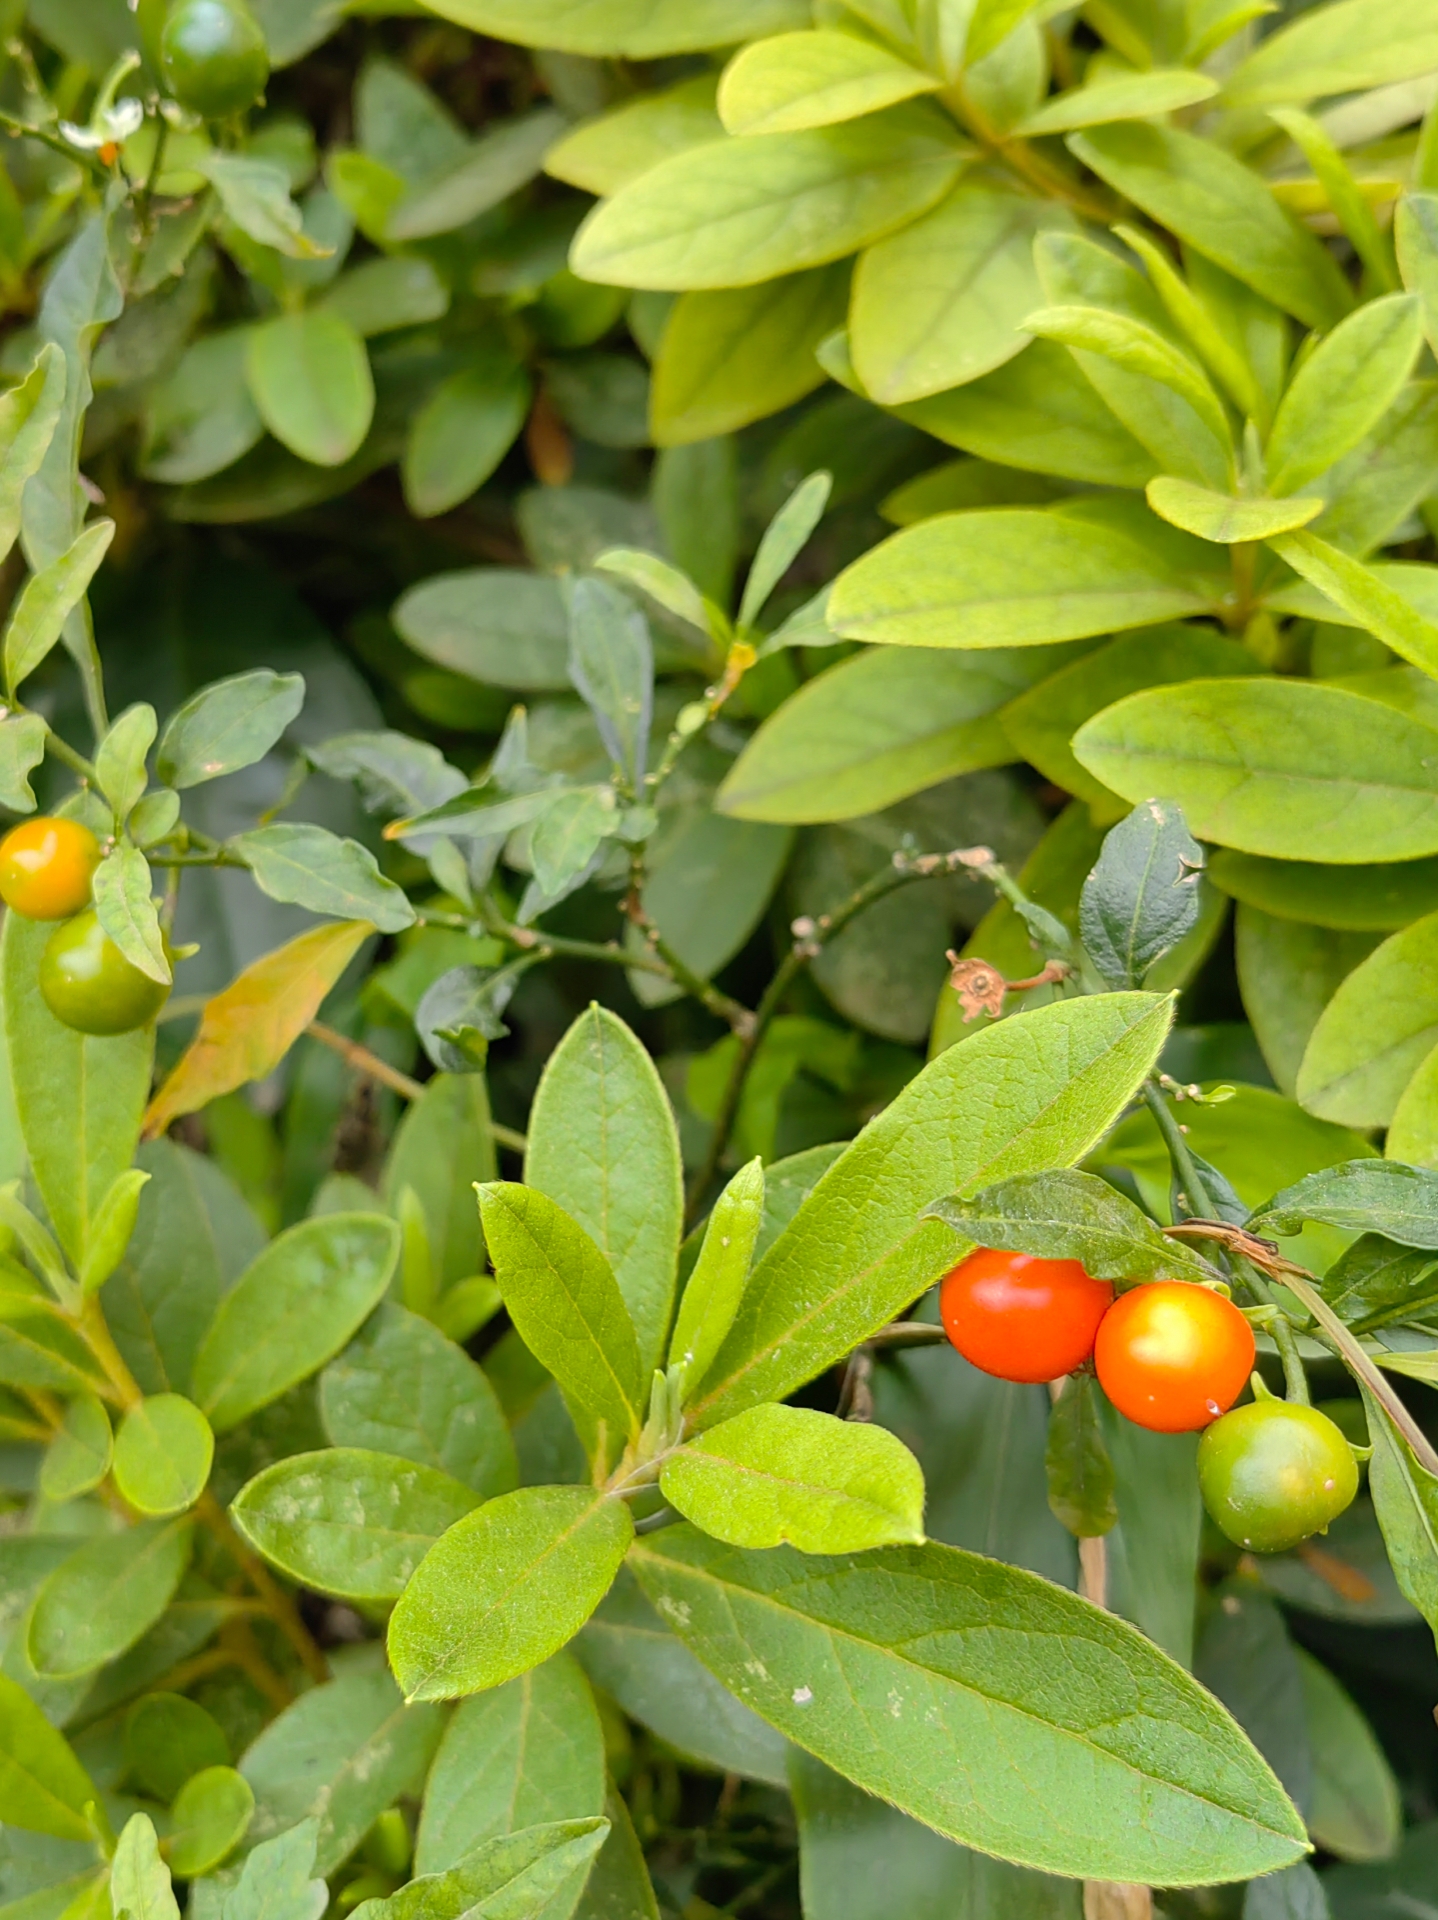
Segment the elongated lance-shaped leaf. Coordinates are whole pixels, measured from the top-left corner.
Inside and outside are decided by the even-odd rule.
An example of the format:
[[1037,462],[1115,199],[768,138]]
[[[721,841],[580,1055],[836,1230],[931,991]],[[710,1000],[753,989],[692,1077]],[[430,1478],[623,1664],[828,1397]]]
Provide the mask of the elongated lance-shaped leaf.
[[1080,935],[1091,959],[1110,988],[1141,987],[1151,967],[1182,940],[1198,921],[1204,856],[1176,804],[1151,799],[1137,807],[1107,835],[1100,857],[1085,883],[1080,902]]
[[620,589],[603,578],[586,578],[576,582],[569,595],[570,679],[590,709],[605,746],[617,768],[632,783],[637,783],[644,772],[653,705],[653,650],[646,618]]
[[[1213,1697],[1134,1628],[1034,1575],[957,1549],[932,1544],[837,1559],[811,1558],[783,1548],[762,1555],[724,1546],[687,1526],[668,1529],[633,1549],[633,1565],[647,1593],[676,1633],[742,1700],[795,1742],[865,1788],[956,1840],[1022,1864],[1072,1876],[1176,1885],[1207,1884],[1274,1871],[1303,1855],[1308,1845],[1302,1821],[1262,1757]],[[1043,1794],[1024,1789],[1038,1778],[1048,1783]]]
[[701,1381],[733,1323],[747,1279],[764,1212],[765,1179],[762,1161],[756,1157],[736,1174],[715,1203],[706,1226],[704,1239],[682,1296],[669,1348],[670,1364],[684,1367],[688,1381]]
[[115,522],[103,518],[86,527],[62,555],[29,578],[17,601],[4,636],[4,663],[6,684],[11,696],[42,663],[60,638],[67,619],[84,596],[114,537]]
[[1049,1508],[1069,1532],[1080,1538],[1099,1537],[1111,1531],[1120,1516],[1115,1496],[1115,1471],[1102,1435],[1098,1384],[1091,1373],[1076,1373],[1067,1381],[1051,1411],[1045,1453]]
[[770,596],[816,528],[827,505],[833,486],[832,474],[820,470],[808,476],[779,511],[763,535],[744,588],[738,619],[740,628],[752,626]]
[[0,561],[8,557],[20,532],[22,501],[26,484],[44,460],[59,421],[65,397],[67,374],[65,354],[53,340],[44,345],[26,377],[0,399]]
[[1133,1280],[1173,1279],[1198,1283],[1214,1281],[1222,1276],[1192,1249],[1168,1239],[1148,1216],[1105,1180],[1079,1171],[1059,1169],[1050,1172],[1021,1174],[987,1188],[969,1200],[957,1195],[937,1201],[927,1212],[962,1234],[965,1240],[1054,1259],[1075,1259],[1096,1279]]

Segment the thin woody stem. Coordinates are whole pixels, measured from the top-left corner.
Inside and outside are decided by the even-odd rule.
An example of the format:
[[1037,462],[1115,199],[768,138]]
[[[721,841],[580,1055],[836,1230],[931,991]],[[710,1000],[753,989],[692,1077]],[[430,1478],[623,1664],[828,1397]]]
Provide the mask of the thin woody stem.
[[[306,1030],[310,1036],[337,1054],[355,1071],[386,1086],[410,1102],[418,1101],[426,1092],[425,1085],[386,1062],[372,1051],[322,1022],[312,1020]],[[500,1144],[520,1153],[527,1149],[526,1135],[492,1120],[488,1124],[491,1135]]]

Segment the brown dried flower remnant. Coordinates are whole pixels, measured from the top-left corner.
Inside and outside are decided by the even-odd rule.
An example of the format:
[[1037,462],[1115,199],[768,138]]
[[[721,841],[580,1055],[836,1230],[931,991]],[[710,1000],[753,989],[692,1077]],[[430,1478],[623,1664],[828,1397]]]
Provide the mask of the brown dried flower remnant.
[[1069,977],[1071,970],[1064,962],[1052,960],[1034,977],[1009,982],[992,964],[977,958],[964,959],[950,949],[945,956],[950,964],[950,985],[958,996],[966,1023],[982,1014],[998,1019],[1002,1014],[1008,992],[1024,991],[1044,985],[1055,984]]

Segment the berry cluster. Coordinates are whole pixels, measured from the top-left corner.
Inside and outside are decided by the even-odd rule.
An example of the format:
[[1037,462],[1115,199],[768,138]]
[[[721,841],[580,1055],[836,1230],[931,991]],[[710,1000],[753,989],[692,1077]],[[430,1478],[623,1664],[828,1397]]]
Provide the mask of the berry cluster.
[[[1310,1406],[1272,1399],[1254,1371],[1256,1342],[1246,1317],[1226,1296],[1205,1286],[1173,1281],[1144,1282],[1117,1294],[1113,1284],[1092,1278],[1079,1263],[981,1247],[947,1273],[940,1289],[941,1318],[949,1340],[972,1365],[1003,1380],[1036,1383],[1057,1379],[1091,1363],[1107,1397],[1117,1410],[1140,1427],[1167,1433],[1202,1431],[1197,1470],[1208,1513],[1229,1539],[1250,1551],[1283,1551],[1325,1527],[1352,1502],[1358,1487],[1357,1465],[1349,1442],[1333,1420]],[[1251,1376],[1255,1400],[1230,1412]]]
[[48,1008],[63,1024],[88,1035],[111,1036],[137,1029],[154,1020],[170,990],[135,967],[107,935],[91,902],[93,877],[103,855],[95,834],[82,823],[69,818],[38,816],[16,826],[0,843],[0,897],[11,910],[31,921],[61,922],[47,943],[39,971],[39,988]]

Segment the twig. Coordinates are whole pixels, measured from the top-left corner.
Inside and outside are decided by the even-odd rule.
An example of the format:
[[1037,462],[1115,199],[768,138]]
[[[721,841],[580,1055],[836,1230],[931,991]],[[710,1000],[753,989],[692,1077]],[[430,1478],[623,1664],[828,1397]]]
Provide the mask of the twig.
[[12,137],[23,137],[35,139],[74,164],[102,177],[106,175],[107,169],[96,157],[80,149],[74,148],[61,137],[25,121],[21,117],[0,109],[0,128],[4,128]]
[[[311,1021],[306,1030],[310,1036],[337,1054],[355,1071],[388,1087],[409,1102],[421,1099],[427,1090],[423,1084],[393,1067],[366,1047],[319,1021]],[[498,1143],[522,1154],[528,1149],[526,1135],[490,1119],[488,1126],[491,1135]]]
[[667,967],[675,983],[742,1036],[749,1030],[756,1017],[751,1011],[693,971],[664,939],[655,923],[645,910],[640,897],[643,869],[641,856],[635,854],[633,863],[631,884],[624,901],[624,912],[630,923],[641,935],[647,946]]
[[303,1622],[291,1595],[276,1582],[266,1566],[241,1538],[211,1491],[207,1487],[194,1506],[196,1514],[241,1568],[254,1590],[265,1604],[266,1610],[289,1642],[312,1678],[320,1683],[330,1679],[328,1663]]

